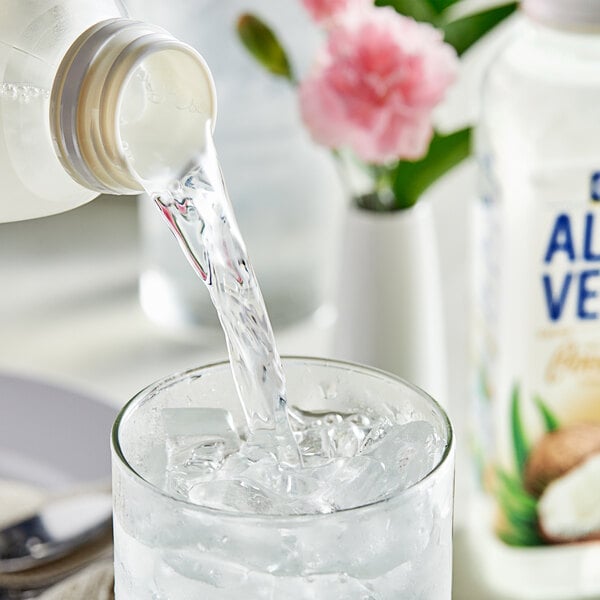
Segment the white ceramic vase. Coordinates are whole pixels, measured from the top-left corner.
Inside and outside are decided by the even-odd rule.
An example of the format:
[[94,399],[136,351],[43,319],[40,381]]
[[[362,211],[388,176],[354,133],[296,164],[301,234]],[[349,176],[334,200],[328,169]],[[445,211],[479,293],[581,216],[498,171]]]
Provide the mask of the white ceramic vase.
[[446,355],[441,284],[435,228],[431,206],[424,200],[411,208],[392,212],[376,212],[352,206],[348,209],[342,241],[337,300],[338,316],[334,341],[334,350],[336,357],[373,366],[394,373],[425,390],[443,405],[446,401],[447,393]]

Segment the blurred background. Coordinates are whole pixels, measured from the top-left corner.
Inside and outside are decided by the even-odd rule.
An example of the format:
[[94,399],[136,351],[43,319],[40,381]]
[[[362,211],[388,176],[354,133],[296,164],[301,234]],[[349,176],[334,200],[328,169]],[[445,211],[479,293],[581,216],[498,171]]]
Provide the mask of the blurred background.
[[[188,267],[149,198],[105,196],[64,214],[31,221],[0,225],[0,370],[44,379],[91,393],[119,407],[146,385],[168,374],[226,358],[225,344],[204,289]],[[298,3],[278,0],[170,0],[129,0],[131,15],[157,23],[200,50],[213,70],[219,97],[216,143],[233,204],[272,317],[281,354],[332,356],[338,240],[345,206],[344,194],[330,156],[311,142],[299,119],[295,95],[287,83],[269,76],[253,62],[236,39],[233,25],[236,14],[249,9],[269,16],[270,23],[285,34],[286,45],[300,69],[306,69],[319,37]],[[459,439],[456,509],[456,600],[493,598],[471,578],[468,557],[461,541],[466,508],[469,465],[465,439],[465,416],[469,394],[467,309],[469,228],[469,207],[477,192],[473,161],[466,161],[428,191],[425,199],[433,208],[442,274],[442,292],[448,363],[448,407]],[[477,121],[479,84],[486,63],[514,26],[518,16],[509,20],[462,59],[460,79],[437,116],[441,128],[452,128]],[[490,2],[462,2],[456,10],[469,10]]]

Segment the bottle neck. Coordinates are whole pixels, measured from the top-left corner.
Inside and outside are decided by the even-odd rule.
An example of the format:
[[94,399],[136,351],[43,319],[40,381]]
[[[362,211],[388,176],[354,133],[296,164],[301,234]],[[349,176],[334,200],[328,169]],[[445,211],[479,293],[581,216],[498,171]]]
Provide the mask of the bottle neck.
[[85,187],[99,192],[130,194],[142,191],[144,181],[184,168],[204,147],[204,126],[209,119],[214,123],[216,112],[216,98],[213,80],[206,63],[194,49],[176,39],[159,27],[126,19],[112,19],[97,24],[83,33],[68,50],[58,70],[51,93],[50,116],[52,136],[59,159],[72,178]]
[[553,28],[568,31],[586,33],[600,33],[600,2],[596,0],[522,0],[522,8],[525,14],[534,21]]

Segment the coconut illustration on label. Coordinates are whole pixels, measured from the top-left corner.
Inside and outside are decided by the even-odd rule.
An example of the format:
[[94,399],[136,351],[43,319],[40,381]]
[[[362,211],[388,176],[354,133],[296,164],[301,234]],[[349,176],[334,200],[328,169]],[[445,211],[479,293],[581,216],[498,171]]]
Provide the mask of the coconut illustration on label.
[[540,532],[543,538],[550,543],[564,543],[589,540],[600,540],[600,504],[597,497],[600,492],[600,424],[584,423],[565,427],[545,434],[530,452],[525,468],[524,481],[525,490],[538,499],[537,509]]
[[561,425],[555,415],[539,397],[534,399],[546,432],[533,444],[529,443],[521,418],[519,388],[515,387],[512,394],[511,411],[511,427],[513,451],[517,469],[515,474],[498,468],[495,492],[499,507],[498,536],[512,546],[533,546],[549,544],[565,544],[600,540],[600,423],[580,423]]

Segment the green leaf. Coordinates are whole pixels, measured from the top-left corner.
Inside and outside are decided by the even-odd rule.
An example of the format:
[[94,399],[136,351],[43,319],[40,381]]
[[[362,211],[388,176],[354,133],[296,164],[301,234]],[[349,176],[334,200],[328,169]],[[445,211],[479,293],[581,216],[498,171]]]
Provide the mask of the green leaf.
[[275,75],[284,77],[293,82],[293,75],[290,63],[283,47],[272,29],[256,16],[252,14],[246,13],[240,16],[237,22],[237,29],[238,35],[242,43],[252,56],[270,72]]
[[434,23],[439,22],[439,16],[447,9],[461,0],[375,0],[376,6],[392,6],[398,12],[404,15],[412,17],[419,21],[424,21]]
[[428,4],[433,7],[436,12],[441,13],[443,12],[451,6],[455,4],[461,0],[427,0]]
[[511,425],[514,453],[518,472],[521,477],[523,476],[529,451],[526,437],[520,414],[520,402],[518,386],[515,385],[512,392],[511,411]]
[[454,47],[459,55],[461,55],[486,34],[514,12],[517,7],[517,2],[508,4],[469,15],[447,23],[442,26],[445,34],[445,41]]
[[400,161],[392,174],[393,189],[395,197],[394,209],[401,209],[408,208],[414,205],[425,190],[439,178],[470,155],[471,128],[466,128],[448,135],[435,134],[430,145],[427,156],[421,160],[413,162],[405,161]]
[[438,12],[434,5],[436,0],[375,0],[376,6],[391,6],[398,12],[402,14],[413,18],[418,21],[422,21],[432,23],[436,22],[438,18]]
[[557,430],[561,426],[556,416],[542,400],[539,396],[535,396],[535,402],[539,410],[544,421],[545,427],[547,432],[552,432]]

